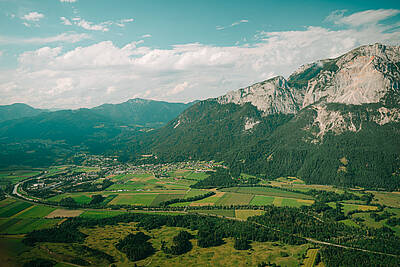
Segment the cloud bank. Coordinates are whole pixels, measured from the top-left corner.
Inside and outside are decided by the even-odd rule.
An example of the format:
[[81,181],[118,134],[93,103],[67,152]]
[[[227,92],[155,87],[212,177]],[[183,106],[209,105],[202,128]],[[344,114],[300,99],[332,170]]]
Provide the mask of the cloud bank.
[[197,43],[171,46],[168,50],[146,47],[143,40],[137,41],[121,46],[116,45],[111,41],[104,41],[88,46],[81,46],[67,51],[61,46],[51,48],[46,46],[33,51],[27,51],[19,55],[17,69],[0,72],[0,104],[7,104],[15,102],[24,102],[37,107],[49,108],[53,107],[64,108],[90,107],[104,103],[118,103],[134,97],[139,97],[171,101],[188,101],[221,95],[230,90],[234,90],[279,75],[287,76],[301,65],[315,61],[319,59],[336,57],[358,46],[380,42],[386,44],[400,44],[400,31],[397,24],[381,26],[380,21],[388,18],[398,11],[371,10],[348,15],[341,11],[333,13],[326,19],[337,25],[342,24],[348,25],[341,29],[321,27],[308,27],[301,31],[259,32],[255,43],[241,46],[222,47]]

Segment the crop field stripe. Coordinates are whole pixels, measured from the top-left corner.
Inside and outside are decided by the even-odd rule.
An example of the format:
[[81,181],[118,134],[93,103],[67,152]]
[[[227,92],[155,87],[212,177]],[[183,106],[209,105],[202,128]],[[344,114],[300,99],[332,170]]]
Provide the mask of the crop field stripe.
[[10,217],[31,206],[32,206],[32,204],[25,202],[16,202],[9,206],[6,207],[8,208],[0,213],[0,217]]
[[13,219],[4,219],[0,220],[0,232],[3,233],[4,233],[6,229],[15,224],[19,222],[22,219],[15,218],[11,218]]
[[46,216],[55,210],[57,209],[45,206],[33,206],[32,208],[24,210],[24,212],[19,214],[18,215],[19,218],[42,218]]
[[315,260],[318,252],[318,249],[309,249],[307,252],[307,258],[305,258],[304,263],[304,267],[313,267],[314,265]]
[[6,198],[6,199],[0,201],[0,209],[9,205],[16,202],[16,200],[10,198]]
[[29,207],[11,216],[10,218],[16,217],[24,213],[25,212],[26,212],[36,207],[37,206],[33,206],[33,205]]

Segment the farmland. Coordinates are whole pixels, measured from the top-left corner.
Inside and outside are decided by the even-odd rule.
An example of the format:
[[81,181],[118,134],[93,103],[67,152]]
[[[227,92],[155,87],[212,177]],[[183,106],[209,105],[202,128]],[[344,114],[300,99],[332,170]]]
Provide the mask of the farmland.
[[[53,227],[72,217],[92,219],[108,218],[122,214],[137,213],[149,213],[163,215],[194,214],[224,217],[233,220],[245,221],[250,217],[265,214],[269,206],[298,208],[313,205],[317,199],[308,191],[314,189],[341,195],[350,190],[320,185],[308,185],[298,178],[292,177],[282,177],[272,181],[262,181],[256,186],[236,186],[202,189],[190,187],[208,177],[210,173],[196,171],[187,166],[180,168],[145,166],[135,170],[106,172],[100,168],[67,165],[49,168],[43,176],[46,182],[38,181],[34,183],[50,184],[58,194],[43,199],[47,206],[9,198],[0,201],[0,233],[9,235],[7,241],[15,245],[14,250],[22,251],[23,256],[0,256],[10,261],[36,258],[50,258],[65,266],[81,257],[82,246],[87,246],[112,255],[117,261],[116,266],[128,266],[132,264],[125,255],[115,248],[115,243],[129,233],[137,233],[137,226],[133,223],[125,223],[98,228],[98,235],[93,234],[95,229],[81,229],[88,235],[83,244],[46,243],[30,248],[23,247],[20,235],[35,230]],[[256,265],[261,262],[268,262],[290,266],[297,266],[301,262],[308,266],[314,262],[316,249],[309,249],[309,245],[292,246],[271,242],[251,242],[251,251],[240,251],[233,248],[235,239],[225,237],[223,245],[211,248],[199,248],[196,240],[192,240],[193,250],[181,256],[169,256],[160,250],[161,240],[171,241],[172,236],[179,232],[179,227],[165,227],[144,232],[151,236],[151,242],[156,249],[156,254],[135,264],[154,266],[173,264],[177,266],[195,263],[219,265],[231,264],[238,265]],[[366,227],[379,228],[388,227],[400,236],[400,225],[391,226],[387,224],[388,218],[400,218],[400,211],[397,207],[400,194],[385,192],[372,192],[374,197],[369,203],[362,199],[345,199],[341,201],[326,202],[329,208],[341,210],[343,217],[339,220],[342,224],[359,229]],[[99,266],[110,265],[104,258],[86,252],[85,259]],[[56,187],[69,179],[77,179],[73,184],[77,185],[78,190],[63,191],[63,186]],[[375,213],[382,217],[386,212],[391,215],[377,222],[370,214]],[[91,204],[96,197],[101,197],[97,207]],[[241,174],[240,179],[256,179],[246,174]],[[80,188],[81,184],[91,184],[88,191]],[[355,196],[363,196],[365,192],[353,190]],[[102,188],[103,181],[111,181],[108,187]],[[68,210],[64,203],[74,203]],[[379,208],[378,204],[385,203],[388,207]],[[308,249],[309,254],[305,260],[302,259]],[[6,252],[10,255],[17,255],[13,252]],[[174,200],[168,205],[164,202]],[[56,178],[61,176],[60,183]],[[50,250],[52,257],[47,255]]]
[[20,234],[27,233],[33,230],[47,228],[51,227],[59,223],[60,220],[54,220],[45,218],[48,214],[54,210],[53,208],[41,206],[33,205],[29,203],[25,202],[8,199],[0,201],[0,234]]

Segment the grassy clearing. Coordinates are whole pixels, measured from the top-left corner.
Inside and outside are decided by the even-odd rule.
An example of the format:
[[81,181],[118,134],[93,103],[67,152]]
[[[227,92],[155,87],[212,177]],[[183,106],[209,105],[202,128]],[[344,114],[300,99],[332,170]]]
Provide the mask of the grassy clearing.
[[84,212],[81,210],[74,210],[60,209],[56,209],[45,217],[46,218],[54,218],[61,217],[59,218],[75,217],[79,216],[79,215]]
[[396,192],[397,193],[391,192],[383,192],[369,191],[374,194],[375,197],[372,203],[377,203],[388,206],[398,208],[400,208],[400,193]]
[[261,187],[233,187],[229,188],[226,188],[221,191],[229,192],[242,193],[246,194],[263,195],[281,197],[293,198],[302,199],[313,199],[312,197],[304,194],[282,190],[277,188]]
[[352,220],[351,219],[347,219],[345,220],[339,221],[349,226],[355,227],[359,228],[360,226]]
[[343,207],[343,211],[345,214],[346,215],[351,211],[357,210],[366,211],[370,211],[377,210],[377,208],[376,206],[360,205],[354,204],[350,204],[342,203]]
[[230,193],[226,193],[214,204],[223,206],[234,205],[245,205],[249,204],[253,197],[253,195],[248,194]]
[[264,211],[260,210],[235,210],[235,217],[240,219],[247,220],[248,217],[261,215],[264,214]]
[[306,258],[304,260],[303,266],[306,267],[313,267],[314,265],[315,260],[318,253],[318,249],[310,249],[307,251]]
[[[282,266],[298,266],[302,260],[302,256],[307,249],[307,245],[297,246],[291,246],[268,242],[263,243],[257,242],[252,242],[252,250],[242,251],[235,250],[233,247],[233,239],[225,239],[226,243],[222,246],[206,248],[201,248],[197,246],[197,240],[191,240],[194,248],[189,252],[180,256],[167,255],[161,251],[161,241],[163,240],[170,244],[173,238],[183,228],[169,227],[164,227],[144,232],[153,238],[149,240],[153,245],[157,252],[152,256],[143,260],[135,262],[138,266],[239,266],[255,266],[264,261],[278,264]],[[103,251],[113,256],[117,259],[116,266],[132,266],[135,264],[129,261],[124,254],[118,251],[115,247],[116,242],[130,233],[136,232],[136,225],[133,223],[129,224],[121,224],[114,226],[107,226],[102,228],[84,229],[82,231],[90,236],[84,241],[86,245]],[[290,256],[284,257],[280,256],[283,251]],[[195,235],[196,231],[187,230]]]
[[149,206],[155,199],[158,195],[156,194],[120,194],[112,200],[109,204],[113,204],[120,205],[124,204],[131,205],[142,205]]

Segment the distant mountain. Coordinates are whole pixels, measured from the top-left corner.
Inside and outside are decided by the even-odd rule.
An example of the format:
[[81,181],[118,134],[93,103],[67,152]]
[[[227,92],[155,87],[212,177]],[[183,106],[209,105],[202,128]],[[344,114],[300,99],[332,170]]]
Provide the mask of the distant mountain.
[[17,119],[25,117],[31,117],[39,114],[43,112],[47,112],[48,110],[34,108],[26,104],[20,103],[14,103],[16,104],[6,105],[0,105],[0,122],[4,122],[2,121]]
[[162,128],[152,134],[151,151],[161,159],[170,160],[193,158],[225,160],[235,173],[246,172],[273,178],[284,176],[298,176],[309,182],[317,183],[392,189],[400,187],[400,47],[376,44],[357,48],[335,59],[328,59],[305,65],[291,75],[287,80],[280,76],[226,94],[220,97],[199,102]]
[[107,104],[91,109],[65,110],[50,112],[40,112],[35,116],[18,118],[0,122],[0,166],[17,165],[44,165],[53,163],[58,160],[65,159],[77,152],[86,151],[93,153],[103,153],[122,143],[135,137],[140,136],[152,128],[159,127],[172,119],[191,104],[173,103],[139,99],[133,99],[121,104]]
[[161,101],[148,100],[136,98],[137,99],[131,99],[123,103],[117,104],[106,104],[90,109],[95,113],[109,118],[114,121],[127,124],[134,124],[149,127],[160,127],[178,115],[184,110],[192,105],[192,103],[187,104],[183,103],[172,103]]

